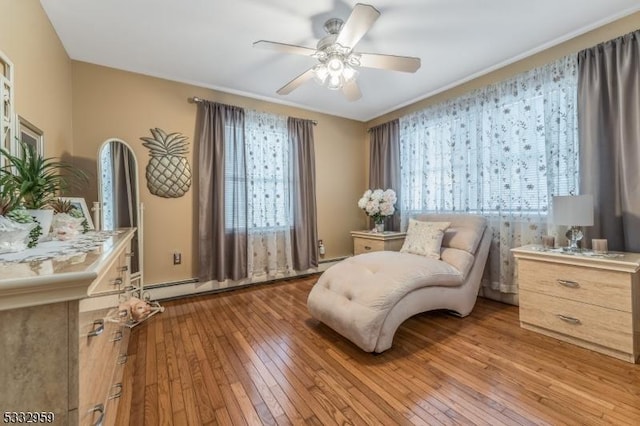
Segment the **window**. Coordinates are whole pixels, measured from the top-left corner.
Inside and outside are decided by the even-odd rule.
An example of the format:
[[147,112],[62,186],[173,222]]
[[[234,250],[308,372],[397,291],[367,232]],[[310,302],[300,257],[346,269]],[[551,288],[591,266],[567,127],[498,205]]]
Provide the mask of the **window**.
[[[15,119],[13,99],[14,99],[13,90],[13,64],[0,50],[0,147],[14,154],[18,153],[15,144],[13,131],[15,123]],[[4,165],[0,154],[0,166]]]
[[102,229],[107,230],[111,230],[115,229],[113,208],[114,204],[113,191],[113,172],[111,148],[111,143],[105,144],[100,153],[100,169],[101,173],[100,180],[100,187],[103,213],[102,214]]
[[[225,178],[227,182],[242,180],[246,182],[247,200],[247,206],[237,206],[233,208],[247,208],[248,230],[272,230],[290,228],[292,224],[290,209],[289,151],[287,121],[286,117],[252,110],[245,110],[245,137],[244,150],[246,165],[246,178],[242,173],[238,173],[238,168],[243,166],[238,164],[234,149],[226,149],[226,157]],[[225,215],[228,229],[232,224],[233,212],[227,211]],[[226,188],[232,188],[236,185],[228,184]],[[233,207],[231,203],[227,203],[227,208]]]
[[505,82],[484,88],[468,95],[401,118],[400,122],[402,205],[403,216],[420,211],[455,211],[482,212],[486,214],[547,214],[551,195],[567,194],[577,189],[578,174],[575,59],[565,58],[548,66],[530,71]]

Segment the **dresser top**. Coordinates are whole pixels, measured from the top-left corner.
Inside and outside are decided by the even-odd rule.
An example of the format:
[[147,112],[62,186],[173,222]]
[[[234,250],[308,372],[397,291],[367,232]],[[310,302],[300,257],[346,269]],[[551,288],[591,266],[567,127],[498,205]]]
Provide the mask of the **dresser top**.
[[33,249],[29,249],[19,253],[0,254],[0,310],[2,310],[60,302],[84,298],[91,283],[104,273],[109,265],[128,245],[136,229],[125,229],[109,235],[102,233],[93,233],[95,243],[86,245],[81,249],[77,249],[77,241],[54,242],[44,243]]
[[616,252],[610,252],[606,255],[596,254],[592,251],[588,250],[581,252],[566,252],[559,248],[553,249],[546,249],[539,245],[529,245],[516,248],[511,250],[516,258],[535,260],[604,269],[621,271],[634,273],[640,270],[640,253]]

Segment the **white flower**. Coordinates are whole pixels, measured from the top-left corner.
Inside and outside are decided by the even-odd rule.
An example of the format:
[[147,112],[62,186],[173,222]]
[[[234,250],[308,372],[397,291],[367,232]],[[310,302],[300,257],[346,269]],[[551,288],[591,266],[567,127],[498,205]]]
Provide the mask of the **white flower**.
[[361,209],[365,209],[366,205],[368,201],[368,197],[363,196],[359,201],[358,199],[358,207]]
[[384,202],[380,204],[380,213],[384,216],[389,216],[394,214],[395,210],[395,209],[392,203],[386,202]]
[[384,193],[385,192],[381,189],[375,189],[372,193],[370,198],[376,201],[381,201],[383,197]]
[[369,216],[379,213],[379,203],[374,200],[371,200],[367,202],[365,210]]
[[386,191],[385,189],[383,196],[383,200],[391,204],[395,204],[397,200],[397,197],[395,191],[391,189],[387,189]]
[[373,217],[376,221],[385,217],[393,215],[395,211],[394,205],[397,201],[397,197],[395,191],[391,189],[384,190],[380,189],[373,189],[375,190],[368,189],[358,201],[358,207],[365,211],[367,215]]

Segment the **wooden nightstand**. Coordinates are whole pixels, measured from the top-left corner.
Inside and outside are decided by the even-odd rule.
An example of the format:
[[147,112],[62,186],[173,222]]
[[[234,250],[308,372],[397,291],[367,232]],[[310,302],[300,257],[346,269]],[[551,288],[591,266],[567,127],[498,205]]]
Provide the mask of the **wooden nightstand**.
[[598,257],[585,254],[568,254],[553,250],[544,252],[540,246],[527,246],[512,250],[517,262],[520,310],[520,322],[522,327],[630,362],[637,362],[640,352],[640,253],[612,253],[610,257]]
[[405,232],[390,232],[376,233],[368,231],[352,231],[351,234],[353,238],[354,250],[354,255],[376,251],[399,251],[403,245],[406,234]]

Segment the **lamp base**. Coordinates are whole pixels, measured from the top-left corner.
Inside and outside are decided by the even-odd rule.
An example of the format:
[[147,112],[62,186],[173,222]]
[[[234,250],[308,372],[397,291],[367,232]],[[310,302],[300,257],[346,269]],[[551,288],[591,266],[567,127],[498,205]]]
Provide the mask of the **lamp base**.
[[571,226],[565,235],[568,238],[569,242],[568,246],[563,250],[571,252],[577,252],[582,251],[578,245],[578,244],[583,238],[583,233],[581,227],[577,226]]

